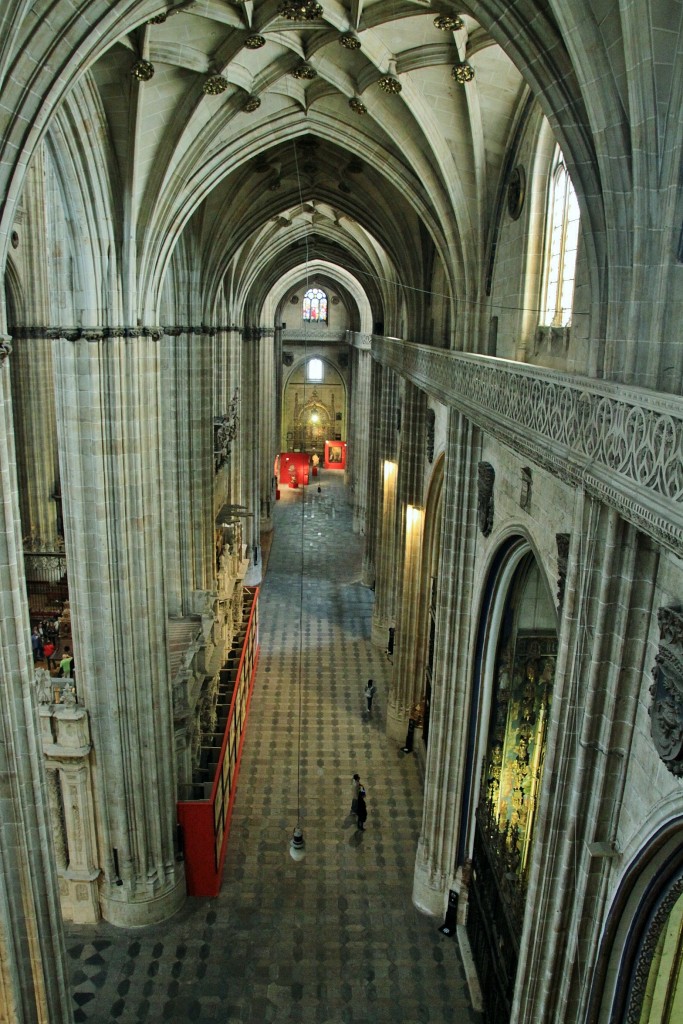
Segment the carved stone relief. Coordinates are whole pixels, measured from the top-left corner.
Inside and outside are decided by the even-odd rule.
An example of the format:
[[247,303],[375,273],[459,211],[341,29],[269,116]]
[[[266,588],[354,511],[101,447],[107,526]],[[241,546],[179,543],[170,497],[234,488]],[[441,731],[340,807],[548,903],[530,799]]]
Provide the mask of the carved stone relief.
[[429,464],[432,464],[434,456],[435,440],[435,412],[431,408],[427,410],[426,423],[427,432],[426,445],[426,453]]
[[570,534],[566,533],[556,533],[557,557],[557,569],[558,573],[557,582],[557,601],[558,609],[561,609],[563,603],[568,563],[568,559],[570,540]]
[[658,620],[660,627],[660,643],[652,673],[654,681],[650,688],[652,699],[650,710],[652,736],[657,752],[669,771],[679,777],[683,777],[683,610],[663,607],[658,610]]
[[522,467],[521,473],[520,508],[525,511],[529,511],[531,502],[532,484],[532,475],[530,467]]
[[493,528],[494,514],[494,492],[495,470],[491,464],[483,461],[478,463],[478,525],[484,536],[489,536]]

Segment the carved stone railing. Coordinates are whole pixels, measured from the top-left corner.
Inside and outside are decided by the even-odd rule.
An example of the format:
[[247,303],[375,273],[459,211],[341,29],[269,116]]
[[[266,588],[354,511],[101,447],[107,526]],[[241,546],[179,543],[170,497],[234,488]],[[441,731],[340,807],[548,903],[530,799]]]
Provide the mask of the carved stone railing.
[[624,518],[678,554],[683,556],[683,398],[644,389],[562,373],[502,359],[458,353],[376,336],[371,347],[375,358],[445,405],[459,409],[478,426],[570,484],[584,486],[589,493],[618,510]]
[[316,341],[339,344],[346,340],[346,332],[342,330],[329,329],[326,325],[318,324],[303,324],[295,328],[287,328],[282,330],[281,337],[283,343],[309,342]]

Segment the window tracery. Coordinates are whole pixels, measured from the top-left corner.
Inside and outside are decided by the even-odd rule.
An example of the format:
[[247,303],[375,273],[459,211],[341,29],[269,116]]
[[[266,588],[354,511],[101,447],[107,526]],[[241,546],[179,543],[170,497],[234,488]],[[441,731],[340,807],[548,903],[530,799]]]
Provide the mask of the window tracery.
[[580,221],[580,214],[577,196],[568,173],[561,150],[557,146],[554,157],[548,206],[546,251],[544,277],[543,325],[550,327],[568,327],[571,323]]
[[318,288],[311,288],[305,292],[302,305],[302,317],[304,321],[315,323],[327,323],[328,315],[328,301],[326,293]]

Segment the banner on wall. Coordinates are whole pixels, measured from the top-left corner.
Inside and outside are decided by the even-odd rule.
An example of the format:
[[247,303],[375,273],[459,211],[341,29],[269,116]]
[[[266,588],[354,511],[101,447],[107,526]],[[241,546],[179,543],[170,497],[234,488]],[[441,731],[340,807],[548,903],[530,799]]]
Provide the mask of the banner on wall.
[[335,469],[344,470],[346,466],[347,443],[340,441],[325,441],[324,464],[324,469]]

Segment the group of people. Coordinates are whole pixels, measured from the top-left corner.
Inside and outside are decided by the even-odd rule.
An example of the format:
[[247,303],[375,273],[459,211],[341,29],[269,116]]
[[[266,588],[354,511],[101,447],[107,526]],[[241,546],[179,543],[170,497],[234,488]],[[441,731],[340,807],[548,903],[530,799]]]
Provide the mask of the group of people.
[[70,678],[74,676],[73,656],[69,645],[64,645],[59,654],[56,646],[59,642],[59,631],[55,628],[45,629],[43,623],[33,628],[31,638],[32,651],[34,664],[44,661],[46,662],[48,671],[52,674],[56,669],[59,678]]
[[352,783],[353,787],[353,793],[351,809],[351,814],[356,816],[357,822],[357,828],[360,832],[365,830],[365,822],[367,818],[366,791],[360,780],[360,776],[357,773],[353,775]]

